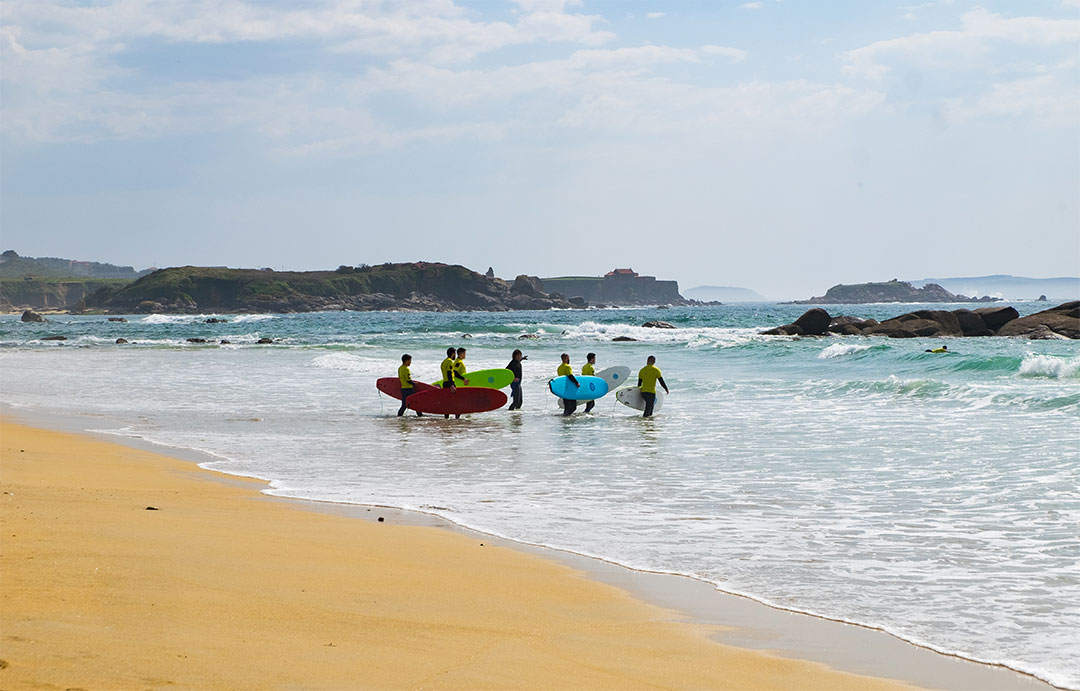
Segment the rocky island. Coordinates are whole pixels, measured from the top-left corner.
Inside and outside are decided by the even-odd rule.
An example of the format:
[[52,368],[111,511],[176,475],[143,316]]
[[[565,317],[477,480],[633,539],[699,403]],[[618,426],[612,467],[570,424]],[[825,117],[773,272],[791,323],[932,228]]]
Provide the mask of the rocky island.
[[824,296],[814,297],[807,300],[794,301],[790,304],[863,304],[896,302],[927,303],[993,302],[1000,299],[987,296],[977,298],[953,294],[939,285],[931,283],[919,288],[914,287],[911,283],[893,279],[887,282],[874,282],[848,285],[840,284],[829,288]]

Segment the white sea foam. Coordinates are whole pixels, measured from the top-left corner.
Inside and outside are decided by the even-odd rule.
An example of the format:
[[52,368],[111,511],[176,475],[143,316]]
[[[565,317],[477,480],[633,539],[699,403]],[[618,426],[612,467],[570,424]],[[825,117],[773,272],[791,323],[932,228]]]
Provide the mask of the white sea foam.
[[363,357],[349,353],[335,352],[315,357],[310,364],[313,368],[341,371],[365,373],[378,372],[383,370],[396,371],[396,367],[389,367],[385,359]]
[[862,345],[843,343],[835,343],[825,348],[819,353],[818,358],[822,359],[826,359],[842,357],[866,351],[873,347],[869,345]]
[[139,321],[144,324],[175,324],[203,322],[212,315],[159,314],[149,314]]
[[211,318],[223,319],[231,323],[249,323],[277,319],[277,315],[265,314],[224,315],[215,313],[205,314],[150,314],[137,321],[143,324],[189,324],[202,323]]
[[1030,353],[1023,358],[1018,375],[1025,377],[1040,377],[1062,379],[1072,378],[1080,374],[1080,358],[1068,358]]

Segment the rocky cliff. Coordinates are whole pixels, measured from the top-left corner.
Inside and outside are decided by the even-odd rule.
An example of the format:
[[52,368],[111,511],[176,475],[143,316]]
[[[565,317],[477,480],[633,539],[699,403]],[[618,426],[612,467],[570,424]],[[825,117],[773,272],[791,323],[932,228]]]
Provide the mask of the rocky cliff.
[[537,277],[519,276],[513,283],[474,272],[462,266],[437,263],[417,262],[376,266],[340,267],[335,271],[309,272],[277,272],[270,270],[182,267],[159,270],[123,287],[101,290],[89,296],[78,306],[79,310],[99,310],[114,313],[177,312],[193,313],[209,311],[240,312],[296,312],[342,310],[452,311],[570,308],[570,302],[545,294]]
[[863,304],[896,302],[929,303],[983,302],[991,302],[998,299],[986,296],[979,298],[973,298],[962,295],[956,295],[936,284],[930,283],[917,289],[910,283],[894,279],[887,282],[876,282],[846,285],[842,284],[831,287],[824,296],[814,297],[807,300],[795,301],[791,304]]
[[131,282],[123,279],[87,280],[44,280],[20,278],[16,279],[0,279],[0,310],[9,312],[30,309],[56,310],[75,305],[88,296],[103,288],[118,288]]

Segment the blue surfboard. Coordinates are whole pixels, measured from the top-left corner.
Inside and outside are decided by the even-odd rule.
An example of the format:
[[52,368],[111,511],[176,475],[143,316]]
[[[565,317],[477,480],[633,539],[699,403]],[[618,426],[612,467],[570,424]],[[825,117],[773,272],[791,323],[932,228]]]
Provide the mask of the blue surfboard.
[[597,376],[575,375],[579,385],[576,388],[566,376],[556,377],[549,382],[549,390],[556,396],[560,398],[579,401],[588,400],[593,400],[603,397],[608,391],[608,385],[605,380]]

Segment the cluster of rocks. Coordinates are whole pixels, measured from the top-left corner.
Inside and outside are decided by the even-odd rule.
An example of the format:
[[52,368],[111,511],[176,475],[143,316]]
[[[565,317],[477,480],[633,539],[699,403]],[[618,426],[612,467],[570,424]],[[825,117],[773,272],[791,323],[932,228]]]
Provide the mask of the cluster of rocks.
[[1021,318],[1016,309],[1010,306],[950,310],[918,310],[883,321],[846,316],[833,317],[823,308],[812,308],[792,323],[764,331],[764,335],[822,336],[826,334],[880,336],[900,338],[947,336],[964,337],[991,336],[1010,336],[1034,339],[1080,339],[1080,301],[1071,301],[1050,309]]

